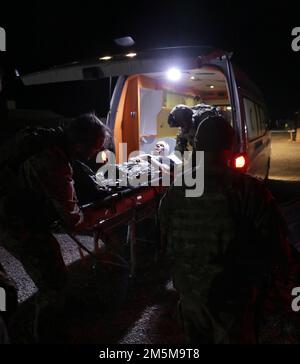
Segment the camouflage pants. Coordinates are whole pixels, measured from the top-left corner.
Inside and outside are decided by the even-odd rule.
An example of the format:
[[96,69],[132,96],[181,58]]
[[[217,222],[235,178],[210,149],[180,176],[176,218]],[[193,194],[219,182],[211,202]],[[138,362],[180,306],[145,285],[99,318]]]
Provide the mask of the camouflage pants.
[[227,314],[213,315],[205,305],[195,305],[183,299],[180,300],[178,307],[180,320],[183,327],[187,343],[192,344],[230,344],[229,333],[234,325],[236,319],[234,315]]
[[[31,278],[37,287],[38,291],[34,298],[35,306],[34,315],[28,326],[34,342],[39,342],[48,336],[49,327],[51,332],[55,332],[57,319],[61,313],[65,304],[67,284],[67,274],[66,267],[64,263],[59,244],[52,234],[48,233],[32,233],[21,236],[12,235],[2,229],[0,232],[0,245],[2,246],[18,260],[21,262],[25,270]],[[31,338],[23,338],[30,342]]]
[[66,269],[60,249],[59,243],[50,232],[40,233],[13,234],[8,232],[3,229],[0,229],[0,245],[2,246],[18,260],[21,262],[24,268],[36,285],[41,293],[48,291],[54,290],[54,291],[62,289],[66,283]]

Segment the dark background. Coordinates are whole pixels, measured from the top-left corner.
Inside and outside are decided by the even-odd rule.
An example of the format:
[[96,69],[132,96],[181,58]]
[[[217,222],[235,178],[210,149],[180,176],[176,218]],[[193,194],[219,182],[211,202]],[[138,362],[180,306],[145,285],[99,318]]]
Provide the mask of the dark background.
[[296,53],[291,50],[292,29],[300,24],[299,8],[294,1],[286,1],[282,3],[247,1],[237,3],[228,1],[199,1],[194,0],[152,1],[141,0],[137,1],[62,1],[58,2],[45,0],[19,3],[8,2],[0,14],[0,26],[5,27],[7,34],[7,49],[10,60],[21,73],[42,69],[49,66],[105,54],[109,51],[121,51],[115,48],[111,39],[121,36],[130,35],[136,40],[137,49],[179,45],[208,45],[234,52],[234,60],[262,90],[273,118],[289,117],[300,108],[300,52]]

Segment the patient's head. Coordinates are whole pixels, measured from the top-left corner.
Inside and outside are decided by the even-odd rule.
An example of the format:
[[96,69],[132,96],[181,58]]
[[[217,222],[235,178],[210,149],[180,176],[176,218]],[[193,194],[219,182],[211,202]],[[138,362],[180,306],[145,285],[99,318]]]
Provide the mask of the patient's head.
[[163,141],[158,141],[155,146],[154,153],[155,155],[164,156],[168,156],[170,153],[170,147],[168,143],[162,140]]

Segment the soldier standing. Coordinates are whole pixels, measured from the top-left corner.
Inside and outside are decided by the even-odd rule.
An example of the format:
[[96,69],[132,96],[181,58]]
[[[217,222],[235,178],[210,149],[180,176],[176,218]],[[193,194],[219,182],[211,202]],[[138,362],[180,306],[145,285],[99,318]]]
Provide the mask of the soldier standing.
[[172,186],[162,200],[160,208],[160,217],[163,245],[172,264],[172,273],[174,285],[180,296],[180,311],[187,341],[194,344],[201,343],[256,342],[253,312],[269,282],[272,270],[276,264],[284,268],[288,266],[289,249],[282,238],[283,234],[283,224],[274,199],[261,182],[249,176],[236,172],[228,167],[234,140],[234,131],[226,120],[220,117],[209,117],[200,124],[196,134],[194,147],[196,151],[204,151],[204,172],[205,188],[202,197],[185,197],[186,186],[178,187]]
[[180,128],[176,140],[176,145],[175,150],[179,151],[182,155],[186,151],[190,150],[193,146],[195,136],[197,129],[199,125],[203,120],[209,116],[217,116],[218,112],[216,108],[212,106],[204,104],[198,104],[193,107],[189,107],[185,105],[178,105],[173,108],[169,115],[168,121],[169,127],[175,127]]

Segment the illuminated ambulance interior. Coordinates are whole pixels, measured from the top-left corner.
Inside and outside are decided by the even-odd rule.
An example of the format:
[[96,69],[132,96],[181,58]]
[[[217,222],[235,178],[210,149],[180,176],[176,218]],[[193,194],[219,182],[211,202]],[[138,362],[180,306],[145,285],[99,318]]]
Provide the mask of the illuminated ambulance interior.
[[178,129],[169,127],[168,122],[168,116],[173,107],[179,104],[183,104],[188,106],[192,106],[203,103],[215,106],[220,108],[223,116],[232,124],[231,109],[227,84],[225,77],[219,69],[210,66],[187,71],[180,71],[176,69],[171,69],[166,72],[143,74],[130,76],[127,80],[124,86],[116,118],[114,131],[117,159],[122,160],[125,156],[121,156],[122,152],[118,150],[118,144],[122,142],[127,143],[127,157],[132,151],[142,151],[149,154],[154,148],[155,143],[159,140],[165,140],[170,146],[170,152],[174,151]]

